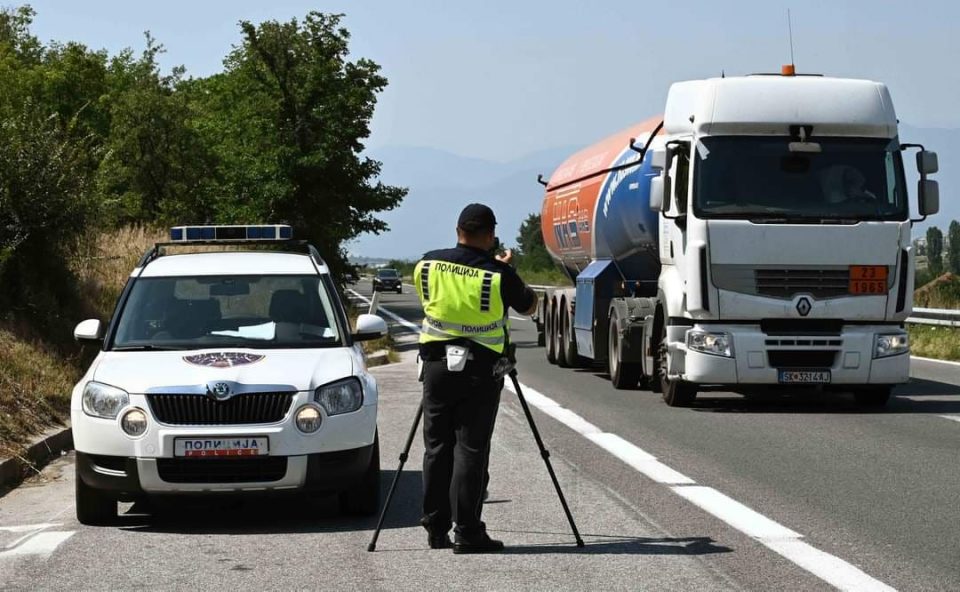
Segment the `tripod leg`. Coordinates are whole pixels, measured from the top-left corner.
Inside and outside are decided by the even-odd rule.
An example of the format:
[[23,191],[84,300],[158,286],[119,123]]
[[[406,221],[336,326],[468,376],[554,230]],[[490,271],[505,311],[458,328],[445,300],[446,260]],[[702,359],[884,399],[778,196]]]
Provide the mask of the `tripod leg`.
[[529,425],[546,466],[576,540],[577,547],[584,547],[584,543],[578,530],[573,517],[554,471],[550,458],[550,454],[544,445],[520,386],[518,379],[516,370],[514,368],[509,374]]
[[407,461],[409,452],[423,413],[423,408],[421,403],[418,407],[414,422],[408,435],[404,448],[399,457],[399,464],[388,493],[372,539],[367,548],[368,553],[375,551],[377,542],[388,510],[400,476],[406,461]]

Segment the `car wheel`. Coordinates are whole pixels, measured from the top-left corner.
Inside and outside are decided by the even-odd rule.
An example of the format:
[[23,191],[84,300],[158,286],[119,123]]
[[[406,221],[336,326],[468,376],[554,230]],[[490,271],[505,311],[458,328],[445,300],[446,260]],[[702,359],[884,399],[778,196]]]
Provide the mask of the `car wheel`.
[[398,288],[396,291],[397,294],[402,294],[402,288]]
[[380,472],[379,437],[376,433],[369,465],[360,483],[356,488],[342,492],[339,497],[341,512],[352,515],[367,516],[373,515],[379,510],[380,502]]
[[102,526],[114,523],[117,519],[117,502],[115,498],[87,485],[81,477],[77,467],[75,478],[75,497],[76,517],[81,524],[95,526]]

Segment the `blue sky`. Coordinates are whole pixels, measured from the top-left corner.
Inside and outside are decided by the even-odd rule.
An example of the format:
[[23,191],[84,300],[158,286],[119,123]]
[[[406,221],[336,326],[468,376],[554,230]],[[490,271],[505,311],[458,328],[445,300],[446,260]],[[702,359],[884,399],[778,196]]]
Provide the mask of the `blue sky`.
[[164,66],[185,65],[189,74],[203,76],[219,71],[222,59],[239,38],[237,21],[298,18],[310,10],[346,13],[354,54],[380,62],[391,84],[380,99],[369,146],[409,145],[429,147],[503,162],[542,149],[583,144],[659,112],[671,81],[716,75],[778,70],[789,58],[785,10],[792,8],[797,70],[880,80],[889,84],[901,121],[920,127],[960,128],[960,63],[960,2],[819,1],[671,2],[612,1],[600,3],[561,0],[539,1],[322,1],[276,0],[269,2],[207,0],[148,2],[93,0],[78,2],[39,0],[31,3],[38,13],[33,30],[42,40],[76,40],[114,53],[125,47],[143,48],[143,31],[149,30],[167,49]]

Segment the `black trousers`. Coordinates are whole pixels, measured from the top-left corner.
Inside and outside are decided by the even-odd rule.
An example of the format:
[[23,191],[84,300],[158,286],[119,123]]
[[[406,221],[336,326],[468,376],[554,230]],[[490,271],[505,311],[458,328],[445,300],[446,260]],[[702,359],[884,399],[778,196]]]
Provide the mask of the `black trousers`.
[[444,361],[424,361],[423,397],[424,443],[423,482],[424,494],[423,505],[424,525],[433,533],[447,532],[455,521],[457,532],[468,536],[482,531],[483,527],[481,520],[482,498],[493,427],[503,383],[503,379],[493,379],[491,365],[469,361],[463,372],[449,372]]

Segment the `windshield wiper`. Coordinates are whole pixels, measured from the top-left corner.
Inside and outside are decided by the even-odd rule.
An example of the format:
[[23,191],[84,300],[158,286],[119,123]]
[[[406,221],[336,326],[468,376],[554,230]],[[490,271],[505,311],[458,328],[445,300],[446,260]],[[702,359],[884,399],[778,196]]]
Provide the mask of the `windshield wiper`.
[[181,351],[184,349],[180,347],[161,346],[146,344],[145,345],[129,346],[123,346],[115,347],[110,351],[119,351],[123,352],[138,351]]

